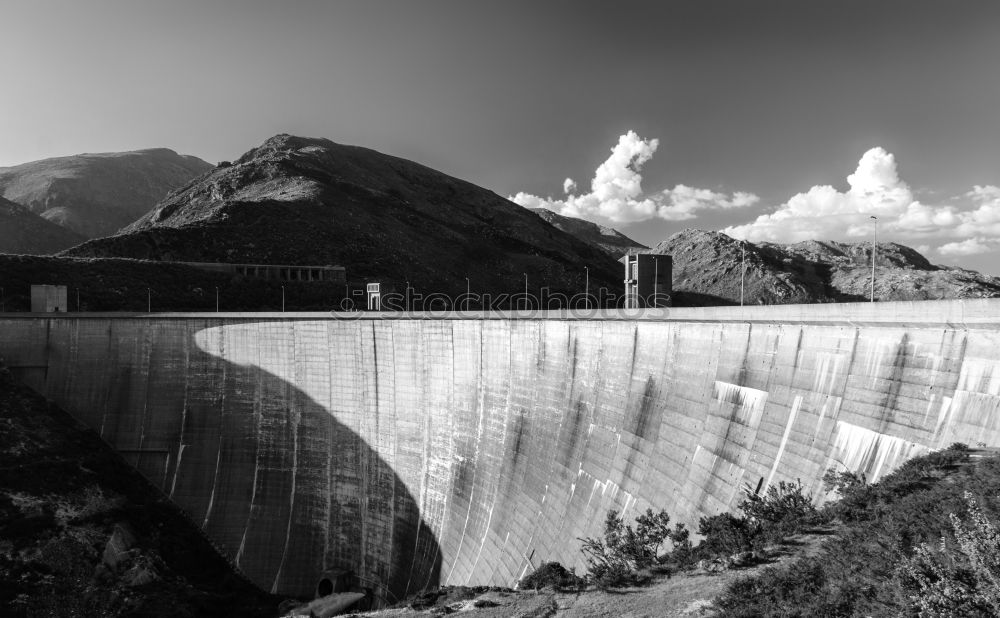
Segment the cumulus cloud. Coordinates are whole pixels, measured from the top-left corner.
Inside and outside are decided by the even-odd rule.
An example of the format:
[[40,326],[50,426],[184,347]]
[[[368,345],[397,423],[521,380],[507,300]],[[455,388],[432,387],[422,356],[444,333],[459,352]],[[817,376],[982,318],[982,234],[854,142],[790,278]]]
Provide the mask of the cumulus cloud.
[[[914,200],[909,186],[898,177],[894,156],[881,148],[872,148],[862,156],[855,171],[846,178],[850,189],[843,193],[829,185],[815,186],[803,193],[796,194],[772,213],[761,215],[752,223],[729,227],[723,230],[727,235],[753,241],[792,242],[821,238],[847,238],[870,235],[872,227],[871,215],[881,218],[900,217],[911,205],[920,206]],[[914,212],[912,216],[927,218],[929,213]]]
[[674,188],[648,194],[642,190],[642,168],[653,156],[659,145],[659,139],[642,139],[633,130],[620,137],[618,142],[611,150],[611,155],[597,168],[591,181],[590,192],[577,194],[577,184],[568,177],[563,184],[565,199],[544,198],[522,192],[508,199],[526,207],[544,207],[563,215],[592,220],[606,220],[618,223],[659,218],[672,221],[694,219],[699,211],[742,208],[755,204],[759,198],[753,194],[741,192],[730,194],[678,184]]
[[939,254],[952,256],[971,255],[995,250],[1000,238],[1000,188],[991,185],[975,187],[952,204],[925,204],[916,199],[909,185],[899,177],[895,156],[878,146],[864,153],[854,172],[847,177],[847,190],[842,192],[830,185],[814,186],[807,191],[795,195],[769,213],[761,215],[750,223],[724,228],[723,232],[738,239],[790,243],[812,239],[855,240],[872,236],[874,224],[870,217],[877,217],[880,236],[903,242],[918,243],[925,247],[949,240],[937,248]]
[[945,256],[966,256],[992,252],[994,248],[986,239],[980,238],[971,238],[963,241],[947,243],[938,248],[938,253]]

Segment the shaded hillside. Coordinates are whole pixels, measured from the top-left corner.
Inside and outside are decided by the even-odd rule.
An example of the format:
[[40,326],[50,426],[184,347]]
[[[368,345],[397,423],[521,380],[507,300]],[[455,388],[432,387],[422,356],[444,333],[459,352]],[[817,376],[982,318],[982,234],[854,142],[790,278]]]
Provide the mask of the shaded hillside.
[[[746,265],[744,295],[746,304],[773,304],[864,301],[871,297],[871,244],[807,241],[791,245],[746,243]],[[721,233],[689,229],[673,235],[650,251],[673,255],[674,304],[680,306],[730,304],[739,304],[742,257],[741,242]],[[882,301],[999,297],[1000,279],[972,271],[934,266],[923,256],[911,248],[894,243],[879,243],[876,259],[875,298]]]
[[[326,311],[340,307],[345,293],[344,284],[329,282],[302,282],[250,279],[234,275],[208,272],[183,265],[124,259],[81,259],[77,258],[7,255],[0,254],[0,286],[3,290],[2,305],[7,311],[28,311],[30,307],[30,285],[35,284],[65,285],[68,289],[69,310],[81,311],[122,311],[145,312],[149,306],[154,311],[214,311],[216,307],[216,288],[219,294],[219,310],[224,311],[281,311],[283,294],[287,311]],[[351,290],[358,307],[363,304],[364,288],[355,287]]]
[[235,573],[196,527],[98,437],[38,395],[16,382],[10,372],[0,365],[0,592],[0,616],[118,617],[274,616],[280,599],[266,594]]
[[31,212],[25,207],[0,197],[0,253],[17,254],[51,254],[68,248],[85,241],[84,237],[72,231],[50,222]]
[[0,196],[23,205],[52,222],[90,238],[109,235],[143,215],[170,192],[211,169],[211,165],[193,156],[180,155],[170,149],[159,148],[129,152],[86,154],[46,159],[0,169]]
[[160,203],[155,210],[113,237],[91,241],[68,252],[72,256],[103,257],[115,256],[159,260],[212,261],[346,266],[350,280],[379,279],[401,286],[406,281],[426,292],[464,293],[468,276],[473,292],[514,293],[524,290],[524,272],[533,290],[545,285],[562,292],[582,290],[585,264],[590,268],[591,283],[617,289],[618,271],[616,262],[604,252],[549,225],[533,213],[489,191],[412,162],[358,147],[339,145],[328,140],[277,135],[228,166],[218,168]]
[[614,229],[577,218],[563,216],[545,208],[528,208],[547,222],[559,229],[600,248],[616,259],[628,253],[648,249],[645,245],[640,244]]

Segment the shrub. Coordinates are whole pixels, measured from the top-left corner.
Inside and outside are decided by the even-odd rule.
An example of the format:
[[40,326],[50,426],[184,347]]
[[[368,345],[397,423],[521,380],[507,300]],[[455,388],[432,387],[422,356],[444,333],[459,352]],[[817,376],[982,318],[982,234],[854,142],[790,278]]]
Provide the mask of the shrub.
[[698,534],[704,537],[697,549],[698,554],[705,557],[712,557],[720,555],[729,555],[759,549],[761,545],[760,526],[746,518],[734,516],[730,513],[722,513],[711,517],[704,517],[699,520]]
[[801,481],[793,483],[783,481],[769,487],[765,494],[761,495],[751,490],[748,485],[744,490],[745,498],[737,505],[745,517],[766,527],[778,527],[795,530],[811,520],[817,514],[811,495],[803,493]]
[[659,551],[665,541],[670,538],[675,547],[683,551],[690,548],[689,531],[681,524],[677,524],[672,530],[669,525],[670,518],[665,510],[655,514],[650,508],[636,519],[636,527],[625,525],[617,510],[609,510],[605,522],[603,540],[591,538],[580,539],[583,544],[581,550],[584,554],[588,565],[588,577],[600,588],[615,587],[638,583],[636,571],[653,565],[657,560]]
[[838,472],[833,468],[829,468],[823,476],[823,484],[824,490],[828,492],[834,491],[842,497],[867,486],[867,476],[863,473],[856,473],[849,471],[844,471]]
[[919,609],[921,617],[974,616],[1000,616],[1000,533],[992,522],[984,515],[970,492],[966,491],[964,497],[968,513],[968,521],[964,522],[952,512],[950,518],[957,547],[951,546],[944,536],[936,550],[925,543],[916,548],[914,555],[903,563],[898,574],[904,587],[914,591],[910,598]]
[[535,590],[549,586],[553,586],[558,589],[569,588],[581,588],[585,582],[584,578],[579,577],[572,570],[568,570],[558,562],[548,562],[542,564],[539,568],[522,578],[518,584],[518,588],[524,590]]

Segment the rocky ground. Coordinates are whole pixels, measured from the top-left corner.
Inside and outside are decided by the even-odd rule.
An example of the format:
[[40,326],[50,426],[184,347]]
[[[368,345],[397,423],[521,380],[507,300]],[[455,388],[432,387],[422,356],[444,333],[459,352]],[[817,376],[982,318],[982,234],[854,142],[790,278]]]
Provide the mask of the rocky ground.
[[[673,260],[673,285],[675,306],[739,305],[744,252],[746,264],[743,292],[746,305],[868,301],[871,293],[871,244],[810,241],[790,245],[742,243],[720,232],[689,229],[675,234],[654,247],[650,252],[671,255]],[[875,300],[880,301],[923,300],[1000,297],[1000,279],[973,271],[934,265],[912,248],[894,243],[879,243],[876,261]]]
[[626,236],[617,230],[581,219],[561,215],[545,208],[530,208],[530,210],[549,223],[559,229],[600,248],[616,259],[626,254],[649,249],[645,246]]
[[0,366],[0,617],[181,617],[218,616],[265,617],[278,615],[280,599],[264,593],[232,569],[195,525],[93,433],[16,381],[9,371]]
[[[523,591],[484,587],[450,587],[413,599],[408,606],[364,613],[346,614],[355,618],[373,618],[435,616],[454,614],[475,618],[666,618],[711,617],[714,613],[712,601],[722,593],[729,584],[739,578],[753,575],[768,567],[777,566],[800,556],[813,555],[832,530],[818,530],[813,533],[791,537],[782,545],[769,548],[769,558],[766,562],[750,566],[729,568],[717,563],[704,563],[693,569],[670,575],[664,571],[650,573],[652,579],[649,585],[602,591],[591,588],[580,591],[561,591],[551,588]],[[308,614],[291,611],[288,616],[304,616]]]

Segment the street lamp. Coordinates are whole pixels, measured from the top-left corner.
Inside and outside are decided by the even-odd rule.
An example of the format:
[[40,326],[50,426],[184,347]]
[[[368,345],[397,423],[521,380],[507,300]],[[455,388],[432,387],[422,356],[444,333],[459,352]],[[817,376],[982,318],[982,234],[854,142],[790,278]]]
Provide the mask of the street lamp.
[[281,303],[282,301],[281,307],[282,307],[281,311],[285,313],[285,286],[281,286]]
[[740,292],[740,307],[744,306],[744,294],[745,272],[745,265],[746,243],[745,239],[740,241],[742,252],[741,281]]
[[4,288],[0,286],[0,312],[5,312],[5,301]]
[[873,220],[874,230],[872,252],[872,263],[871,286],[871,291],[870,302],[874,302],[875,290],[875,269],[877,245],[877,224],[878,218],[873,215],[869,217]]
[[525,310],[527,310],[529,306],[528,303],[528,278],[527,273],[523,273],[525,281]]
[[589,267],[584,265],[585,273],[585,300],[587,309],[589,309]]
[[465,310],[468,311],[469,309],[469,305],[471,293],[471,286],[470,281],[468,277],[465,278],[467,285],[467,289],[465,303]]
[[219,312],[219,290],[217,286],[215,288],[216,312]]
[[147,313],[151,313],[151,292],[150,288],[147,288]]

